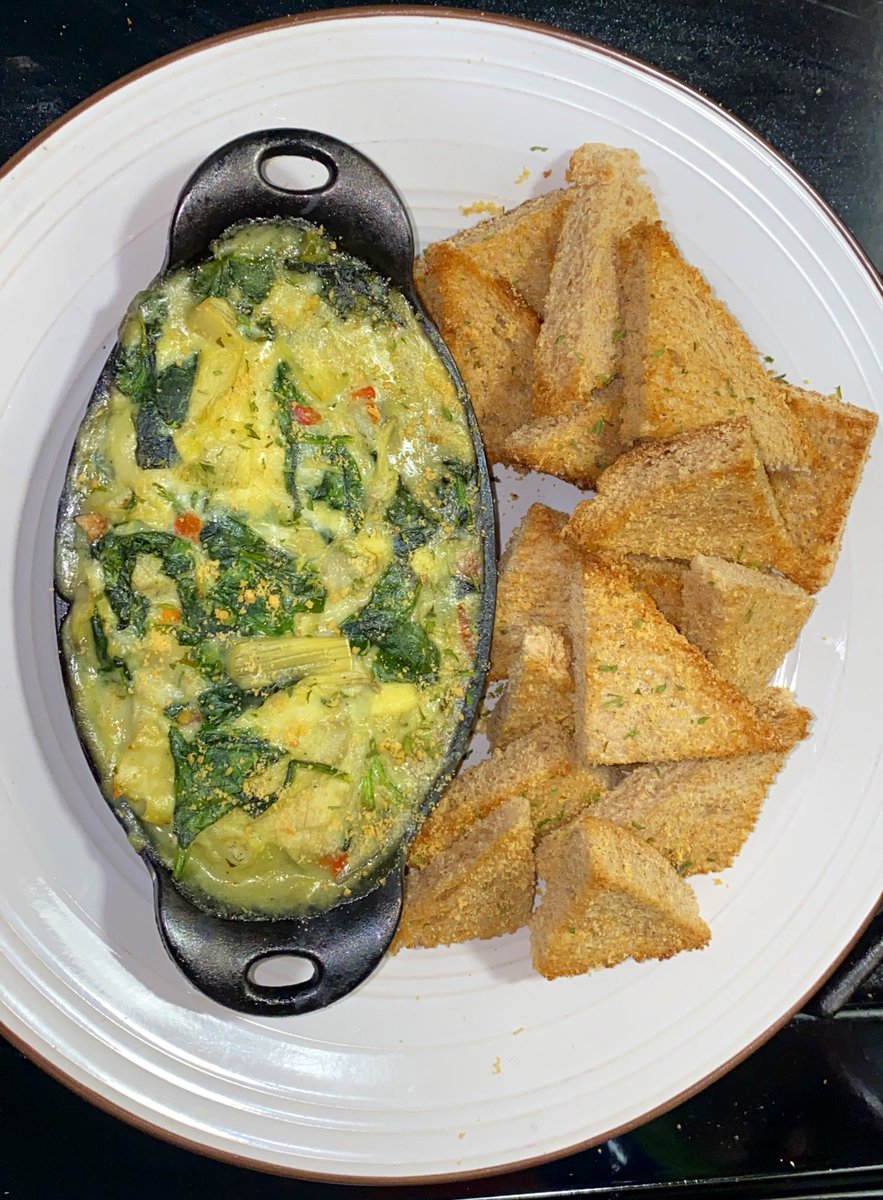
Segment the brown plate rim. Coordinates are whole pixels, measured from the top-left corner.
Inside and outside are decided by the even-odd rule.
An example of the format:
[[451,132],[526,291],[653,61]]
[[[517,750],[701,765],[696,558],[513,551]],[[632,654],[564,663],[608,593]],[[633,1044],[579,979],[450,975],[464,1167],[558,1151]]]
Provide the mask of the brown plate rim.
[[[142,77],[189,56],[235,40],[293,26],[364,17],[411,16],[469,20],[537,33],[587,49],[662,81],[707,107],[764,146],[809,196],[839,232],[883,299],[883,280],[862,246],[827,202],[782,153],[753,128],[693,86],[639,58],[594,39],[523,18],[447,6],[370,4],[298,14],[247,25],[195,42],[141,66],[83,100],[25,144],[0,169],[0,181],[61,128],[100,101]],[[502,1165],[429,1175],[367,1176],[314,1171],[254,1160],[245,1155],[208,1146],[165,1129],[133,1113],[73,1077],[28,1044],[0,1021],[0,1032],[18,1050],[58,1082],[102,1110],[137,1129],[186,1150],[237,1166],[275,1175],[333,1183],[382,1187],[440,1184],[510,1174],[589,1149],[664,1114],[724,1076],[779,1031],[837,969],[869,925],[883,898],[883,891],[853,937],[808,991],[784,1014],[736,1054],[694,1084],[636,1118],[593,1137],[556,1150]]]

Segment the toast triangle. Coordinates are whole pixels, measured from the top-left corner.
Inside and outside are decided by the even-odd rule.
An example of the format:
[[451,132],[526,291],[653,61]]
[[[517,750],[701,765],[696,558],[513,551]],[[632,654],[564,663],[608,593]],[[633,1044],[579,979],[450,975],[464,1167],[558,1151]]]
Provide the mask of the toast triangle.
[[572,633],[576,739],[579,756],[585,764],[627,764],[703,758],[724,758],[778,748],[777,737],[746,697],[714,670],[703,655],[664,618],[646,593],[633,588],[625,571],[616,564],[589,559],[584,560],[572,593]]

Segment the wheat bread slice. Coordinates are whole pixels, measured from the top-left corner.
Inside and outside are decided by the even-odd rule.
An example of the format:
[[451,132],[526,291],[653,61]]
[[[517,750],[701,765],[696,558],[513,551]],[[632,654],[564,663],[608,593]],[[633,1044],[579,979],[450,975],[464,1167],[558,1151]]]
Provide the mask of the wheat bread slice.
[[694,893],[665,858],[632,831],[584,813],[544,840],[537,849],[537,873],[546,886],[539,906],[530,917],[532,964],[548,979],[611,966],[627,959],[667,958],[683,950],[701,948],[708,943],[711,933],[701,916]]
[[789,749],[808,733],[811,714],[796,704],[791,694],[783,689],[769,689],[773,695],[764,701],[764,712],[777,728],[784,746],[781,750],[729,759],[704,760],[641,765],[631,772],[616,788],[601,797],[592,813],[633,830],[671,861],[681,875],[721,871],[732,864],[755,825],[769,788],[784,764]]
[[787,385],[785,395],[790,408],[808,429],[817,453],[817,465],[811,474],[777,470],[769,475],[771,488],[786,525],[798,548],[800,565],[800,583],[811,592],[817,591],[830,580],[838,557],[851,504],[861,478],[878,422],[878,414],[844,402],[835,395],[828,396]]
[[610,552],[600,551],[594,555],[602,561],[612,561],[619,564],[626,573],[633,588],[647,593],[667,620],[683,633],[681,626],[683,605],[682,593],[683,581],[690,564],[686,561],[657,558],[639,554],[626,554],[618,556]]
[[485,818],[507,799],[517,795],[529,802],[535,838],[540,838],[582,809],[595,803],[619,781],[619,772],[609,767],[585,768],[577,761],[572,737],[559,726],[553,725],[531,731],[472,767],[467,767],[458,774],[424,822],[410,848],[408,866],[423,868],[460,839],[479,821]]
[[617,786],[623,775],[618,768],[607,766],[585,767],[577,761],[571,738],[571,762],[567,769],[561,774],[529,789],[526,796],[529,800],[535,844],[539,843],[545,838],[584,811],[594,812],[596,807],[607,793]]
[[747,417],[766,467],[808,468],[814,459],[811,441],[801,422],[785,402],[782,386],[766,371],[745,332],[697,269],[686,262],[661,224],[643,224],[632,229],[619,243],[619,285],[623,336],[620,368],[624,379],[621,434],[626,446],[637,439],[668,437],[686,430],[740,416]]
[[593,487],[601,471],[614,462],[622,450],[619,434],[619,411],[623,381],[617,378],[604,387],[597,389],[582,403],[577,404],[568,412],[535,419],[512,432],[505,441],[502,460],[509,465],[545,472],[584,488]]
[[430,266],[439,245],[450,245],[466,252],[483,272],[506,281],[541,318],[544,314],[551,270],[563,220],[570,201],[570,189],[558,189],[544,195],[530,199],[503,214],[483,221],[454,235],[444,243],[434,243],[426,249],[424,259]]
[[565,514],[538,503],[532,505],[510,539],[500,561],[498,578],[497,599],[489,675],[491,681],[507,677],[510,671],[512,659],[520,644],[524,629],[530,624],[542,624],[562,634],[568,627],[568,605],[570,584],[578,559],[574,549],[562,541],[560,535],[568,519]]
[[572,740],[557,727],[533,731],[473,766],[462,769],[445,791],[424,821],[410,847],[408,862],[410,866],[423,867],[460,838],[478,821],[486,817],[505,800],[513,796],[529,797],[533,788],[543,788],[573,769]]
[[562,635],[546,626],[530,625],[524,631],[521,643],[512,660],[507,685],[486,723],[485,731],[492,750],[501,749],[519,737],[537,728],[555,724],[560,726],[572,735],[574,726],[572,695],[574,689],[570,669],[570,650]]
[[745,417],[632,447],[598,478],[596,497],[579,503],[563,533],[567,541],[585,551],[605,550],[623,554],[641,554],[657,558],[690,560],[700,553],[739,562],[776,568],[800,583],[800,558],[779,511]]
[[506,436],[531,417],[531,383],[533,352],[540,324],[535,312],[513,290],[508,283],[481,270],[468,253],[448,243],[438,243],[433,255],[415,276],[420,297],[451,352],[471,400],[489,459],[499,462]]
[[719,673],[747,695],[752,696],[764,687],[796,640],[814,607],[814,600],[804,589],[782,577],[717,558],[700,555],[693,560],[683,579],[681,632],[700,648]]
[[620,348],[618,333],[620,328],[617,247],[620,237],[636,223],[658,217],[655,199],[641,179],[641,167],[636,154],[607,148],[594,156],[601,161],[607,153],[607,169],[579,174],[580,181],[571,188],[571,198],[563,222],[549,282],[544,321],[535,348],[533,406],[536,417],[568,412],[575,404],[586,403],[594,389],[609,383],[616,371]]
[[477,938],[489,938],[513,932],[528,923],[535,893],[535,867],[532,830],[528,801],[516,796],[503,802],[492,813],[472,827],[456,845],[441,853],[426,868],[407,871],[402,916],[392,947],[393,954],[403,947],[428,947],[458,943]]
[[633,588],[625,571],[615,563],[586,559],[578,573],[572,593],[571,623],[577,750],[583,764],[626,764],[710,757],[719,758],[773,749],[776,745],[774,733],[746,697],[716,672],[702,653],[669,623],[646,593]]

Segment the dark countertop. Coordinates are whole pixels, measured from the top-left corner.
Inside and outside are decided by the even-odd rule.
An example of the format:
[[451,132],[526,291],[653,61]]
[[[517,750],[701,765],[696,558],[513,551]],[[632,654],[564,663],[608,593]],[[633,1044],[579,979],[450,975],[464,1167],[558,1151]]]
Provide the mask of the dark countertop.
[[[883,2],[877,0],[574,0],[562,3],[494,1],[460,6],[530,18],[598,39],[653,63],[697,87],[750,124],[789,157],[839,213],[879,267],[883,267]],[[883,1068],[883,1022],[850,1017],[826,1025],[800,1017],[719,1083],[666,1116],[606,1145],[515,1176],[419,1190],[426,1197],[630,1194],[635,1183],[674,1197],[693,1191],[678,1181],[701,1180],[700,1195],[719,1195],[716,1178],[742,1180],[738,1195],[796,1194],[798,1173],[802,1195],[830,1194],[848,1186],[854,1195],[883,1195]],[[346,1200],[371,1190],[270,1178],[165,1145],[88,1106],[0,1041],[2,1148],[0,1152],[0,1194],[13,1200],[209,1196],[214,1200],[245,1196]],[[226,30],[283,15],[339,5],[251,0],[44,0],[40,5],[7,0],[0,7],[0,164],[52,121],[99,88],[163,54]],[[414,1190],[382,1188],[371,1195],[404,1197]]]

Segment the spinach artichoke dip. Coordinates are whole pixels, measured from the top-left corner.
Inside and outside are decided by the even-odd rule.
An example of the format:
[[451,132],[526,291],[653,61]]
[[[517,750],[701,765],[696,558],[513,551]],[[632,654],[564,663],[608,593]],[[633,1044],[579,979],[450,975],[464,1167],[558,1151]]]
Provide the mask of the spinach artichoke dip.
[[482,578],[476,461],[466,413],[458,390],[402,294],[306,221],[268,221],[235,227],[216,242],[209,261],[169,273],[136,298],[125,319],[107,386],[94,397],[80,431],[69,471],[57,542],[57,586],[71,604],[61,635],[72,706],[104,792],[116,809],[135,814],[153,849],[196,903],[233,915],[275,915],[325,908],[353,892],[413,827],[463,713],[475,661]]

